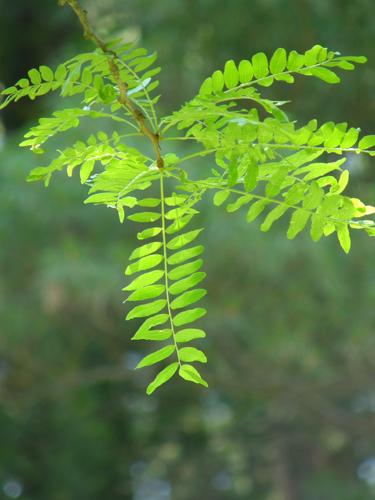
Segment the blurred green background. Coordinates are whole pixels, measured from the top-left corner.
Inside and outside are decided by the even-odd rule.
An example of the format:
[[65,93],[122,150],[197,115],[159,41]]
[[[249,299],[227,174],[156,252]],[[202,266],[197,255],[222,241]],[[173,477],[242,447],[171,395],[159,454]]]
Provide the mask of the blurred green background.
[[[306,234],[289,243],[282,224],[266,235],[240,217],[203,205],[201,217],[206,225],[205,239],[209,315],[205,318],[209,363],[202,373],[211,385],[209,390],[176,379],[148,398],[143,391],[154,370],[131,370],[147,346],[129,343],[135,326],[124,322],[123,271],[134,241],[135,227],[119,224],[115,213],[103,208],[82,206],[85,188],[61,175],[48,189],[25,182],[26,173],[42,159],[16,147],[23,133],[39,116],[65,104],[55,96],[31,102],[22,101],[2,112],[0,163],[0,499],[36,500],[365,500],[375,498],[375,291],[374,244],[366,235],[354,234],[353,251],[346,257],[331,237],[315,245]],[[366,55],[370,62],[353,73],[345,73],[341,86],[331,86],[301,78],[293,87],[280,83],[264,91],[278,99],[293,99],[288,112],[301,123],[314,117],[324,120],[345,121],[373,134],[375,67],[373,0],[160,0],[92,0],[83,2],[101,36],[120,35],[159,52],[163,110],[167,112],[193,96],[203,78],[230,58],[238,60],[263,49],[268,55],[279,46],[303,51],[317,42],[346,54]],[[55,0],[0,0],[0,81],[9,86],[33,66],[57,63],[91,46],[82,39],[78,23],[68,8],[57,8]],[[357,156],[350,158],[353,193],[369,203],[375,201],[374,165]],[[87,137],[90,131],[81,129],[60,137],[62,147],[74,136]]]

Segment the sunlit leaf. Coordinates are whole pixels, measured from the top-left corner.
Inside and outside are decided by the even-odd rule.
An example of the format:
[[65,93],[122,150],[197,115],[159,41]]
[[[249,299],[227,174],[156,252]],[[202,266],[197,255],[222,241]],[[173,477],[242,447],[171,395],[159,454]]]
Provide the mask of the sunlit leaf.
[[163,256],[158,254],[153,254],[155,255],[150,255],[142,258],[135,262],[127,266],[125,273],[127,275],[131,275],[138,272],[150,269],[156,266],[163,261]]
[[146,256],[155,252],[162,246],[162,242],[153,242],[141,246],[134,250],[131,254],[128,260],[132,260],[140,258]]
[[174,281],[179,280],[184,277],[190,275],[191,275],[200,269],[203,263],[203,259],[198,259],[196,260],[186,264],[181,265],[170,270],[168,274],[169,279],[173,280]]
[[179,375],[184,379],[188,381],[193,382],[197,384],[203,385],[204,387],[208,387],[208,386],[207,382],[203,379],[196,368],[192,366],[187,364],[183,364],[179,370]]
[[345,253],[349,253],[351,245],[351,241],[350,234],[348,226],[348,224],[342,223],[338,223],[337,225],[336,223],[337,231],[337,236],[340,244]]
[[153,284],[161,279],[164,275],[164,271],[162,270],[154,270],[156,271],[151,271],[147,273],[144,273],[136,278],[128,285],[124,288],[122,289],[125,290],[130,291],[139,289],[148,285],[149,285]]
[[169,292],[173,295],[178,295],[191,288],[195,286],[206,278],[206,273],[202,272],[195,272],[187,277],[176,282],[170,285]]
[[175,340],[180,343],[189,342],[192,340],[204,338],[206,337],[206,335],[204,331],[200,329],[191,328],[187,328],[177,332],[175,335]]
[[148,395],[152,394],[155,390],[166,382],[173,377],[173,376],[177,371],[179,366],[177,362],[171,364],[158,373],[154,380],[149,384],[146,390],[146,392]]
[[143,288],[134,291],[127,299],[128,302],[135,301],[146,300],[158,297],[159,296],[165,291],[165,286],[163,285],[150,285]]
[[195,308],[189,310],[178,313],[173,319],[173,322],[175,326],[180,326],[184,325],[188,323],[191,323],[202,317],[206,314],[206,310],[203,308]]
[[136,318],[140,318],[150,316],[155,314],[161,311],[165,307],[167,303],[165,299],[158,299],[156,301],[142,305],[135,306],[127,315],[126,318],[128,320]]
[[171,308],[174,310],[182,308],[192,304],[198,301],[207,294],[206,290],[202,289],[195,289],[186,292],[175,299],[173,300],[171,304]]
[[170,345],[162,348],[146,356],[139,362],[135,368],[138,369],[143,367],[152,365],[161,361],[169,357],[175,350],[175,346],[174,345]]
[[183,234],[177,236],[168,242],[170,243],[167,244],[167,248],[171,250],[175,250],[180,248],[186,245],[194,240],[201,233],[202,229],[196,229],[198,230],[193,230]]
[[179,356],[181,360],[181,361],[188,362],[200,362],[205,363],[207,362],[207,358],[205,354],[200,350],[196,348],[192,347],[184,347],[179,350]]
[[167,258],[168,264],[173,265],[179,264],[185,261],[193,258],[198,256],[203,253],[204,249],[205,248],[201,245],[197,245],[199,246],[192,247],[188,249],[177,252]]

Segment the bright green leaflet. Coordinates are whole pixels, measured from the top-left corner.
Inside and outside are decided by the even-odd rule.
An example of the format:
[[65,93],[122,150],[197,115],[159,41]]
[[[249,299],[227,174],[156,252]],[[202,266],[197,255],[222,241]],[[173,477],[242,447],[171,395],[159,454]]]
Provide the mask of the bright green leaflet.
[[[101,131],[62,150],[50,164],[35,168],[29,173],[28,181],[43,181],[47,186],[55,172],[66,170],[69,177],[79,170],[79,181],[89,188],[85,203],[104,205],[117,211],[121,224],[126,220],[145,226],[138,232],[139,246],[131,253],[125,273],[127,280],[123,289],[126,293],[127,318],[138,322],[133,340],[147,342],[151,350],[139,363],[137,368],[153,366],[157,371],[146,392],[150,394],[175,376],[206,387],[207,383],[194,363],[206,363],[207,358],[203,351],[190,343],[205,338],[206,332],[196,325],[207,312],[200,304],[207,292],[201,285],[206,275],[202,270],[204,248],[199,241],[202,228],[195,225],[199,201],[208,195],[216,207],[225,206],[230,214],[245,208],[247,222],[262,218],[260,229],[267,232],[280,218],[289,218],[287,237],[293,240],[302,230],[309,230],[313,241],[335,233],[344,252],[351,250],[350,230],[363,230],[370,236],[375,236],[374,208],[343,194],[349,182],[349,170],[344,167],[349,154],[375,155],[375,135],[359,138],[359,130],[344,123],[327,122],[320,125],[315,119],[302,126],[290,121],[283,107],[285,103],[264,98],[261,91],[279,81],[292,84],[298,76],[313,77],[332,85],[341,81],[336,70],[350,70],[367,60],[361,56],[342,56],[317,44],[303,54],[279,48],[269,56],[262,52],[239,62],[229,61],[205,80],[196,96],[171,115],[159,119],[156,110],[158,81],[154,79],[161,69],[154,66],[156,55],[131,45],[117,42],[106,44],[94,34],[86,16],[76,0],[61,0],[60,4],[68,4],[78,15],[87,35],[98,47],[94,51],[80,54],[52,69],[46,66],[31,69],[26,76],[2,92],[1,108],[24,97],[32,99],[52,91],[59,91],[62,98],[79,94],[82,106],[56,111],[30,129],[21,145],[40,155],[51,136],[79,126],[82,120],[112,120],[118,128],[111,136]],[[184,167],[202,156],[213,166],[209,178],[196,171],[191,179]],[[167,152],[169,142],[182,140],[195,144],[196,150],[183,158]],[[129,145],[128,140],[136,135],[152,143],[154,155],[149,156]],[[159,142],[164,142],[162,157]]]

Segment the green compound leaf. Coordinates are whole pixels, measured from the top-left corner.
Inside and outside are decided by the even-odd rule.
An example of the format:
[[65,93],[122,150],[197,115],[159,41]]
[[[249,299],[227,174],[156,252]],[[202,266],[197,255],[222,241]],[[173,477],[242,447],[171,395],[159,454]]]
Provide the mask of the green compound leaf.
[[173,319],[173,322],[175,326],[181,326],[186,324],[191,323],[202,317],[207,313],[206,309],[202,308],[194,308],[177,314]]
[[280,218],[289,208],[289,206],[287,205],[278,205],[269,212],[261,226],[261,231],[265,232],[269,230],[274,222]]
[[128,320],[136,318],[140,318],[150,316],[159,312],[166,306],[167,302],[165,299],[160,299],[153,302],[143,305],[139,305],[135,307],[127,314],[126,319]]
[[218,70],[214,72],[212,76],[212,87],[214,92],[220,92],[223,90],[224,84],[224,78],[223,73],[219,70]]
[[135,291],[127,298],[127,301],[134,301],[147,300],[153,298],[155,298],[162,294],[165,290],[165,286],[163,285],[150,285]]
[[144,257],[133,263],[128,266],[125,271],[125,275],[131,275],[137,272],[147,270],[155,267],[163,261],[163,255],[155,254]]
[[172,281],[179,280],[186,276],[191,275],[200,269],[203,264],[203,260],[202,259],[198,259],[194,261],[174,268],[168,273],[168,275],[169,279],[174,280]]
[[375,146],[375,135],[369,135],[362,138],[359,143],[358,146],[360,149],[367,149],[371,148]]
[[252,195],[246,195],[240,197],[233,203],[228,204],[226,208],[227,212],[231,213],[236,211],[240,209],[243,205],[248,204],[248,202],[252,199]]
[[151,285],[155,283],[161,279],[164,275],[164,270],[157,270],[151,271],[143,274],[134,279],[130,284],[123,288],[124,291],[128,291],[137,290],[146,286]]
[[142,330],[140,331],[132,337],[132,340],[142,340],[157,341],[161,341],[166,340],[172,336],[172,330],[170,329],[154,329],[149,330]]
[[327,57],[327,49],[318,44],[316,44],[310,49],[306,50],[304,55],[305,57],[305,62],[306,66],[311,66],[316,64],[319,62],[324,61]]
[[160,205],[161,201],[160,199],[156,198],[146,198],[138,200],[138,205],[144,207],[156,207]]
[[179,220],[185,215],[195,215],[198,211],[188,206],[186,207],[181,207],[175,208],[166,212],[165,217],[168,220]]
[[330,192],[338,194],[342,193],[344,191],[348,184],[350,175],[349,170],[344,170],[340,175],[340,176],[335,187],[331,188]]
[[80,176],[81,184],[83,184],[88,180],[94,169],[95,165],[95,160],[89,160],[82,164],[81,168],[80,169]]
[[291,218],[289,227],[287,233],[287,239],[294,239],[304,228],[311,215],[311,213],[306,210],[301,209],[294,211]]
[[325,223],[325,218],[320,214],[314,214],[311,219],[311,225],[310,234],[313,241],[317,241],[322,237]]
[[135,334],[133,338],[133,339],[137,338],[144,333],[149,331],[152,327],[162,325],[166,323],[169,319],[169,315],[167,313],[163,313],[161,314],[157,314],[154,316],[146,319],[138,329]]
[[198,245],[198,246],[193,247],[176,253],[168,257],[167,261],[169,265],[174,265],[179,264],[185,261],[193,258],[200,255],[204,251],[204,247],[202,245]]
[[254,75],[254,71],[251,62],[247,60],[241,60],[239,64],[238,70],[239,72],[239,79],[241,83],[247,83],[251,81]]
[[347,224],[340,223],[342,224],[336,224],[337,230],[337,235],[339,242],[345,253],[349,253],[351,245],[351,241],[349,229]]
[[260,199],[251,205],[248,211],[246,218],[248,222],[252,222],[253,221],[263,212],[265,208],[269,203],[269,201],[265,199]]
[[320,67],[316,67],[318,68],[312,68],[310,71],[312,75],[326,82],[327,83],[335,84],[340,82],[340,78],[332,71],[326,68]]
[[179,350],[179,356],[181,360],[181,361],[188,362],[200,362],[205,363],[207,362],[207,358],[205,354],[200,350],[193,347],[184,347]]
[[[16,86],[17,85],[21,88],[25,88],[29,86],[30,84],[29,80],[26,78],[22,78],[17,82]],[[8,88],[8,93],[6,90],[2,92],[2,94],[9,93],[10,93]],[[11,87],[11,89],[14,89],[16,87]]]
[[175,334],[175,340],[180,343],[189,342],[193,340],[198,339],[205,338],[206,336],[205,332],[204,331],[200,329],[191,328],[188,328],[181,330]]
[[52,70],[47,66],[42,65],[42,66],[39,67],[39,71],[41,75],[42,78],[47,82],[52,81],[54,78],[54,74]]
[[180,309],[184,307],[188,306],[198,301],[206,295],[206,290],[202,289],[197,289],[189,291],[188,291],[184,293],[177,298],[172,301],[171,306],[172,310]]
[[305,59],[304,55],[300,54],[297,51],[293,50],[288,54],[287,69],[290,71],[295,71],[303,67],[305,63]]
[[41,82],[41,76],[38,70],[34,69],[30,69],[28,72],[28,75],[32,84],[40,84]]
[[149,228],[137,233],[137,237],[139,240],[143,240],[154,237],[161,233],[162,229],[161,227],[156,227],[152,228]]
[[161,215],[157,213],[151,212],[143,212],[134,214],[128,216],[128,219],[135,222],[139,222],[143,223],[148,222],[154,222],[160,219]]
[[337,59],[343,59],[349,61],[355,62],[359,64],[362,64],[367,62],[367,57],[363,56],[345,56]]
[[183,364],[179,370],[179,373],[180,377],[188,381],[208,387],[208,386],[207,382],[203,379],[196,368],[188,364]]
[[250,158],[247,163],[245,176],[244,181],[245,188],[247,192],[250,192],[254,190],[258,182],[259,171],[259,167],[255,160],[252,158]]
[[170,224],[166,230],[166,233],[171,235],[183,229],[191,220],[193,216],[191,215],[187,215],[177,220],[176,220],[171,224]]
[[239,76],[237,68],[233,60],[231,60],[226,62],[224,69],[224,81],[227,88],[230,89],[235,88],[239,81]]
[[260,79],[266,77],[269,73],[268,62],[267,57],[264,52],[259,52],[252,57],[252,65],[254,72],[254,74],[255,78]]
[[178,369],[178,362],[174,362],[162,370],[148,386],[146,390],[147,395],[149,395],[153,393],[156,389],[171,379]]
[[201,86],[199,92],[200,95],[205,96],[211,94],[213,90],[213,87],[212,78],[210,77],[205,80],[204,81]]
[[162,246],[162,242],[152,242],[139,247],[133,251],[128,260],[132,260],[140,258],[154,253]]
[[167,247],[170,250],[175,250],[180,248],[190,243],[197,238],[200,233],[201,233],[203,229],[196,229],[198,230],[193,230],[183,234],[177,236],[168,242]]
[[[113,204],[116,200],[116,196],[111,193],[96,193],[96,194],[89,196],[84,202],[85,204],[89,204],[104,203],[108,205]],[[34,172],[36,175],[35,168],[31,173],[29,177],[30,182],[32,179],[30,177]]]
[[[184,380],[207,386],[198,371],[188,363],[179,367],[179,362],[206,362],[205,354],[194,347],[180,347],[184,343],[206,337],[202,329],[185,327],[207,314],[206,309],[198,307],[186,310],[205,296],[206,290],[196,287],[207,275],[201,272],[203,245],[190,246],[203,229],[184,229],[195,219],[197,202],[213,189],[213,202],[216,207],[226,204],[226,212],[234,213],[247,205],[247,221],[262,217],[261,230],[266,231],[287,212],[291,214],[287,237],[292,239],[310,224],[310,235],[314,241],[334,233],[345,252],[349,252],[351,243],[349,228],[364,230],[370,235],[375,235],[374,208],[342,194],[349,183],[349,170],[343,170],[342,165],[352,152],[374,156],[375,135],[360,136],[360,129],[332,121],[320,124],[314,119],[301,127],[283,111],[284,102],[263,96],[262,87],[269,87],[275,80],[291,83],[301,75],[317,78],[331,84],[339,83],[338,71],[354,69],[355,65],[367,61],[363,56],[342,56],[317,44],[302,54],[277,48],[270,59],[261,51],[248,60],[228,61],[203,82],[198,95],[173,114],[158,120],[155,107],[159,97],[151,93],[159,84],[154,78],[161,68],[153,67],[157,55],[118,41],[110,44],[122,80],[126,82],[128,96],[145,121],[141,123],[132,117],[137,115],[117,101],[119,92],[107,55],[98,50],[81,54],[58,66],[55,71],[43,65],[1,92],[0,110],[24,97],[32,99],[58,89],[62,97],[76,96],[77,106],[56,111],[49,117],[43,118],[26,133],[21,145],[36,153],[43,153],[42,145],[58,133],[76,128],[87,119],[107,119],[120,128],[111,134],[98,130],[85,141],[76,140],[47,165],[39,165],[30,172],[28,182],[42,180],[47,187],[53,173],[64,170],[70,178],[78,170],[81,183],[88,187],[88,196],[84,203],[108,206],[117,214],[121,222],[128,220],[150,226],[137,232],[138,241],[148,240],[132,251],[124,275],[138,274],[122,289],[130,293],[125,301],[133,305],[126,319],[141,319],[133,340],[174,342],[145,357],[136,368],[154,364],[176,353],[177,360],[161,370],[147,388],[147,394],[151,394],[178,372]],[[185,157],[168,152],[166,142],[162,149],[164,169],[155,160],[156,148],[147,156],[127,144],[128,137],[145,135],[145,126],[169,140],[190,140],[198,147]],[[209,175],[204,168],[191,180],[185,162],[200,156],[212,167]],[[181,134],[180,138],[165,135],[173,126]],[[329,159],[334,155],[339,156],[337,161]],[[165,196],[164,179],[168,192]]]
[[215,193],[213,200],[215,206],[221,206],[227,200],[230,195],[230,191],[217,191],[219,192]]
[[185,195],[178,195],[174,193],[173,196],[167,197],[164,198],[165,203],[167,206],[174,207],[179,207],[181,208],[187,200],[187,196]]
[[303,208],[307,209],[308,210],[314,209],[320,206],[321,203],[324,196],[324,191],[319,185],[317,182],[313,182],[310,186],[309,190],[306,194],[303,199]]
[[206,276],[206,272],[197,272],[193,274],[170,285],[169,292],[173,295],[178,295],[191,288],[195,286],[199,283],[204,280]]
[[136,369],[142,368],[143,367],[152,365],[161,361],[167,358],[174,352],[175,352],[175,347],[174,345],[170,345],[162,348],[146,356],[139,362],[135,368]]
[[349,148],[353,146],[357,142],[359,135],[360,130],[352,127],[344,135],[340,145],[343,148]]
[[272,74],[276,74],[282,72],[286,68],[287,58],[286,50],[283,48],[278,48],[274,53],[271,59],[270,64],[270,70]]

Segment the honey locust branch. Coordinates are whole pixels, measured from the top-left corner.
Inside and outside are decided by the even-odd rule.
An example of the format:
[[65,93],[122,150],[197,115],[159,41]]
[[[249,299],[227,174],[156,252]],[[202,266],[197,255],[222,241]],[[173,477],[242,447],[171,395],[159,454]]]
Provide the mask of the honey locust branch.
[[77,0],[57,0],[60,6],[69,5],[77,16],[83,29],[83,33],[85,38],[92,41],[98,47],[108,56],[108,63],[110,71],[119,90],[118,102],[129,111],[137,123],[142,134],[148,138],[151,143],[155,153],[157,167],[162,170],[164,163],[160,150],[159,135],[150,128],[143,113],[133,101],[129,98],[127,93],[128,87],[127,83],[121,79],[119,67],[116,61],[120,60],[116,52],[110,49],[101,38],[97,36],[93,30],[86,13]]

